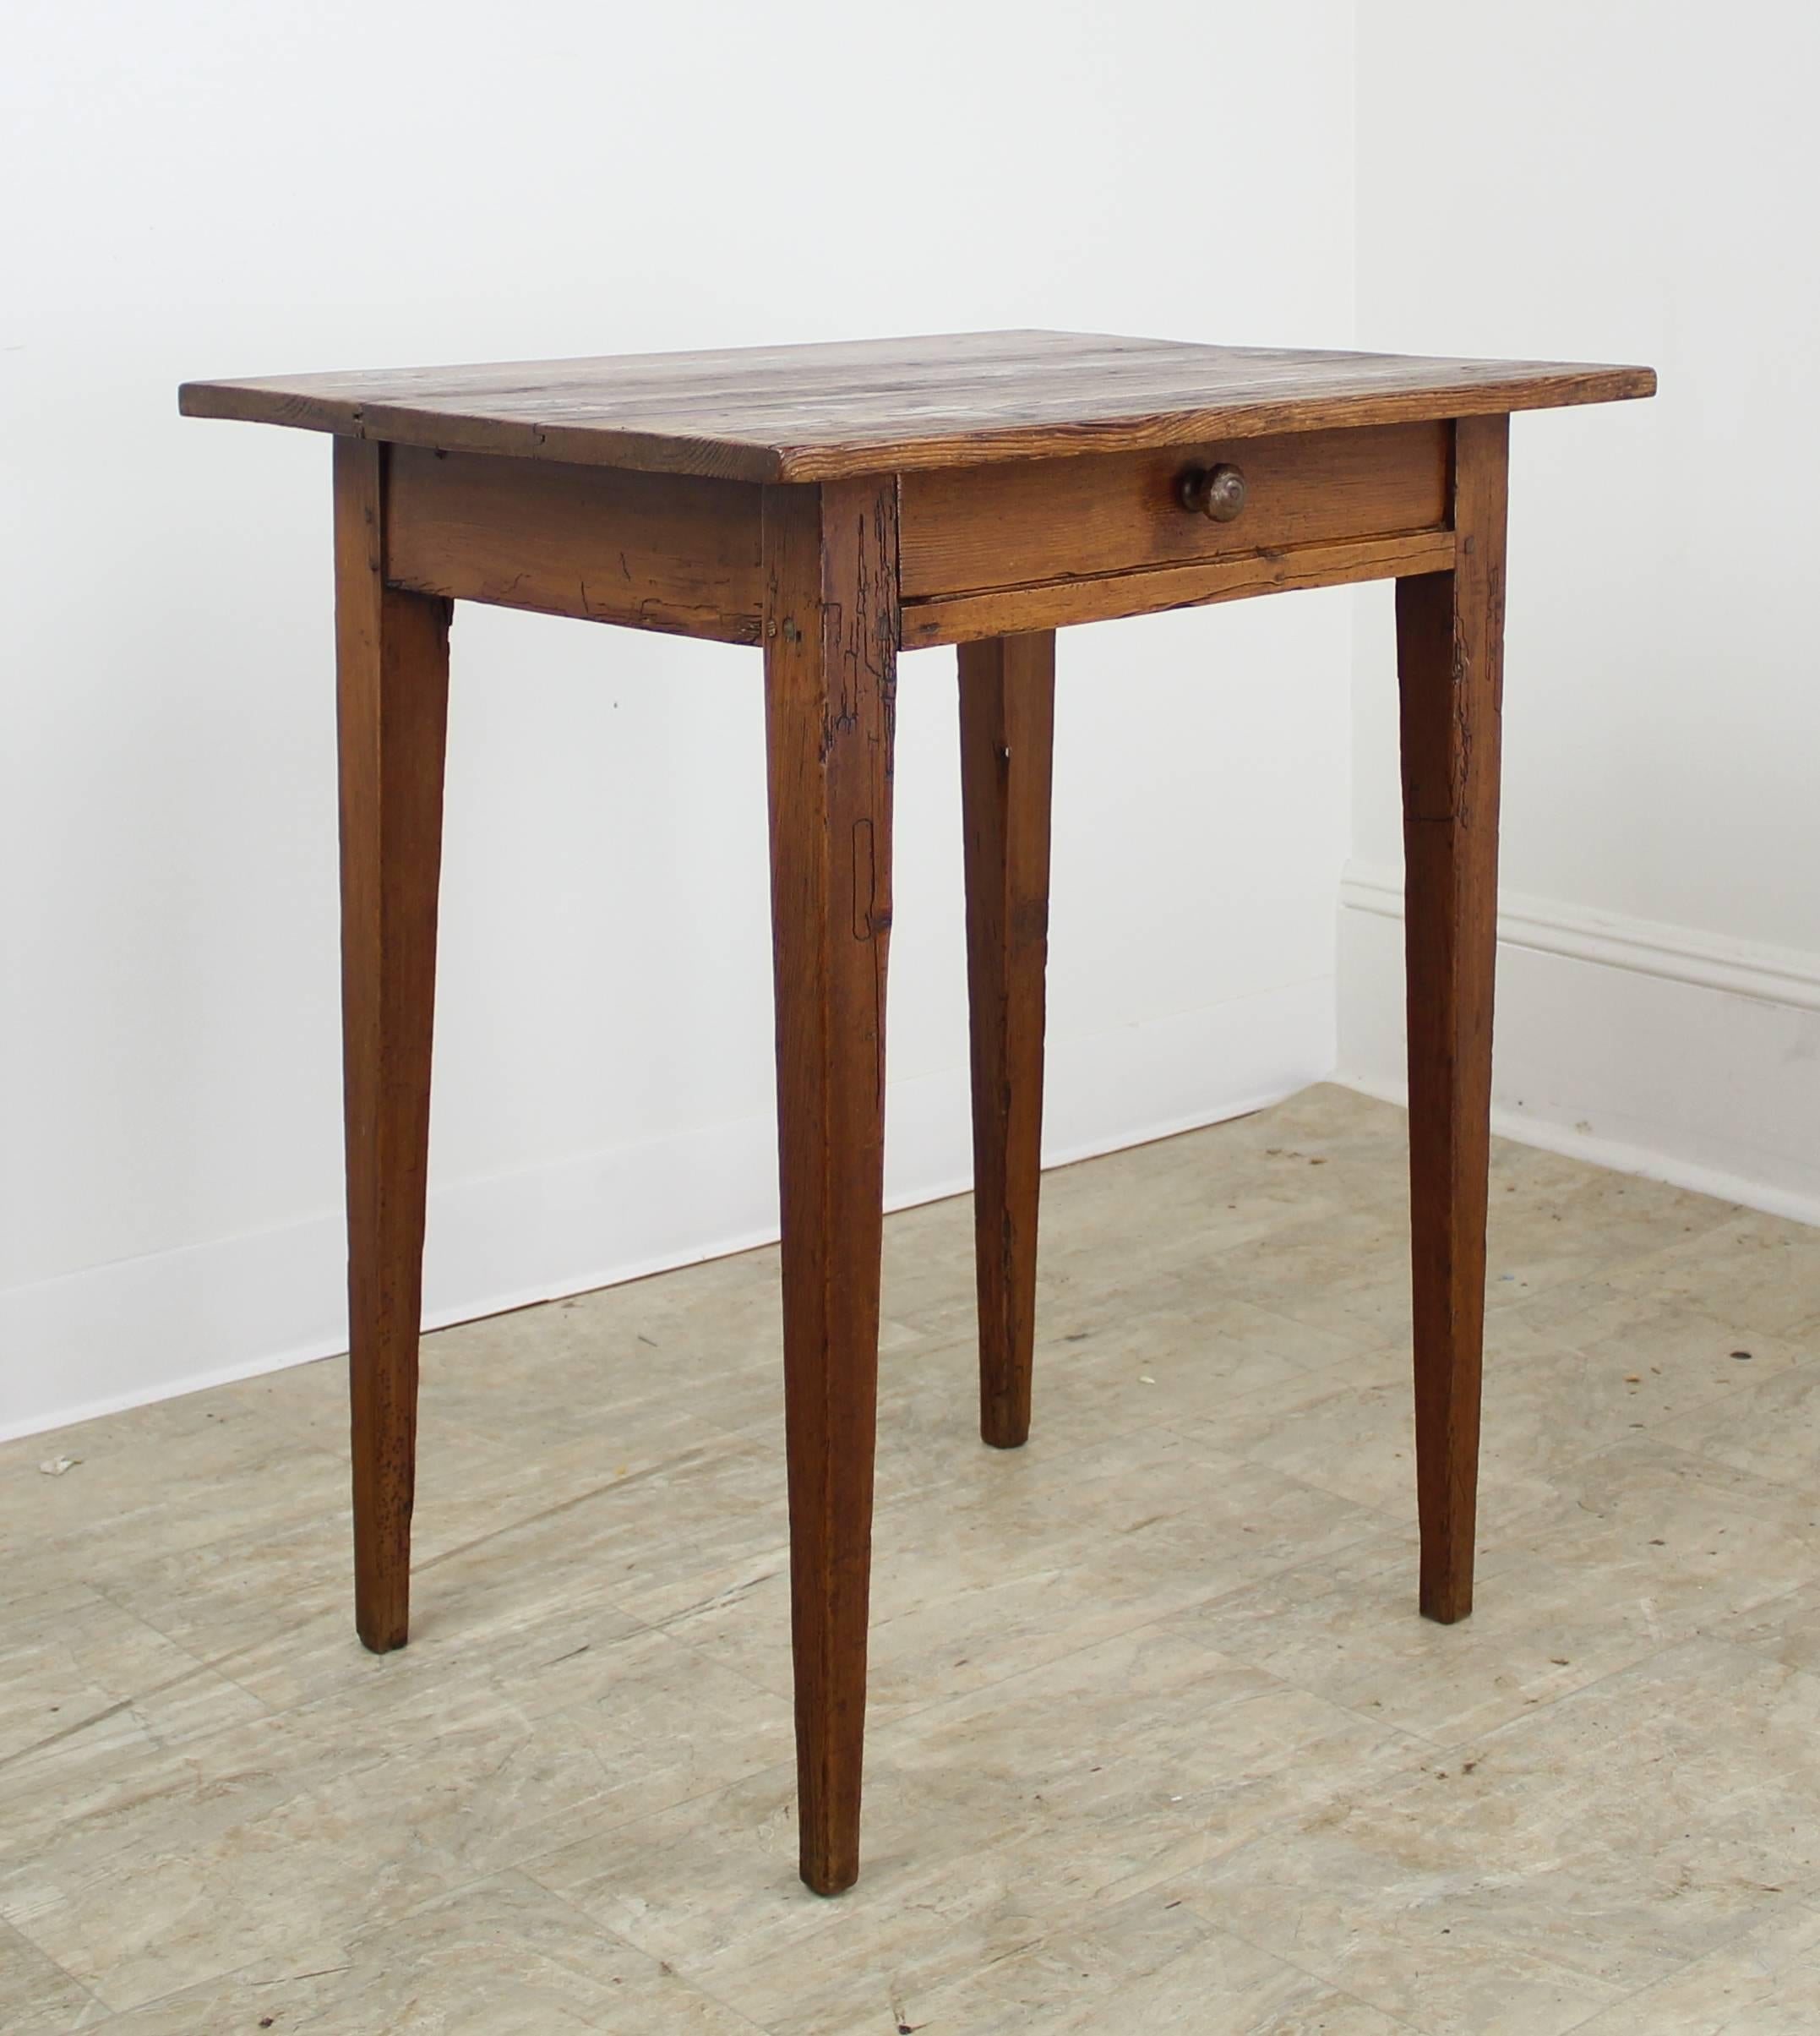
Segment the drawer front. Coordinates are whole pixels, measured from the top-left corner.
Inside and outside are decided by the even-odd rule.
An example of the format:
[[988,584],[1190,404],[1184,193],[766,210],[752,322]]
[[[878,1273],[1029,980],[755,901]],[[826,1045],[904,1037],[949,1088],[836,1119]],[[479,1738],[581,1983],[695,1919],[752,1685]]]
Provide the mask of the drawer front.
[[[1121,573],[1309,544],[1445,528],[1449,513],[1450,427],[1440,422],[1323,431],[1126,454],[1092,454],[962,470],[913,471],[902,476],[901,577],[905,600]],[[1245,479],[1244,506],[1223,522],[1182,504],[1183,481],[1218,466],[1235,467]]]

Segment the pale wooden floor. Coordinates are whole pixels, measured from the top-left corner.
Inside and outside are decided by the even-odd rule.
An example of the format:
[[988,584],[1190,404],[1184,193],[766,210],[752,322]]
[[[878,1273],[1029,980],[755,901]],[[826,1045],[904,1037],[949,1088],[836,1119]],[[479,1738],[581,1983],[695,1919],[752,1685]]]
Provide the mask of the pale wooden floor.
[[0,2029],[177,2036],[247,2032],[634,2033],[1185,2031],[1203,2036],[1814,2032],[1820,2016],[1820,1233],[1513,1146],[1497,1151],[1479,1611],[1448,1632],[1414,1617],[1401,1114],[1329,1088],[1256,1117],[1049,1176],[1036,1434],[1022,1454],[988,1453],[974,1439],[968,1204],[917,1210],[890,1225],[865,1877],[851,1897],[821,1903],[794,1880],[775,1254],[764,1252],[443,1334],[428,1342],[414,1644],[380,1662],[351,1632],[341,1367],[325,1363],[7,1447],[0,1468]]

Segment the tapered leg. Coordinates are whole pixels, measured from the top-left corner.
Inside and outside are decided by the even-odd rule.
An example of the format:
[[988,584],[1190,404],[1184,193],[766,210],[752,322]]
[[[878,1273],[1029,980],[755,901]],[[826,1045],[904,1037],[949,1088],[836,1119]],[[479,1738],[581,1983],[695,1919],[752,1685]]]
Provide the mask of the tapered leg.
[[1398,581],[1397,595],[1406,865],[1406,932],[1415,1392],[1421,1612],[1442,1624],[1463,1618],[1472,1606],[1484,1310],[1498,823],[1508,418],[1502,416],[1461,419],[1455,428],[1455,570]]
[[448,602],[389,589],[384,583],[384,448],[340,439],[334,448],[342,900],[344,1043],[351,1421],[357,1629],[367,1648],[383,1652],[406,1642],[436,932],[448,679]]
[[1049,631],[961,644],[958,650],[973,1128],[976,1260],[979,1325],[981,1433],[985,1443],[1006,1449],[1025,1442],[1030,1427],[1040,1163],[1054,682],[1054,633]]
[[894,690],[898,632],[896,486],[891,480],[771,488],[765,495],[766,661],[780,1135],[786,1403],[802,1878],[819,1894],[837,1893],[857,1878],[874,1469],[883,1178],[884,1031],[890,887]]

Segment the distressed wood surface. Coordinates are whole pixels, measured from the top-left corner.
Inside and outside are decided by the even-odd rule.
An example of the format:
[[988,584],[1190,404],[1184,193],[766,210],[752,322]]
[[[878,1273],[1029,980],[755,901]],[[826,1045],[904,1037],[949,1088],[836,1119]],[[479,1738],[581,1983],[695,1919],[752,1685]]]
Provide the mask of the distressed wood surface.
[[1508,434],[1506,418],[1463,419],[1456,432],[1455,570],[1398,581],[1397,609],[1406,872],[1406,938],[1414,1377],[1422,1613],[1446,1624],[1472,1609],[1484,1315],[1497,871]]
[[765,667],[772,877],[787,1433],[801,1875],[817,1893],[837,1893],[857,1878],[864,1734],[882,1227],[885,983],[891,913],[891,796],[897,627],[897,500],[893,480],[767,489],[765,505]]
[[1451,570],[1455,541],[1450,530],[1353,542],[1295,547],[1276,553],[1246,554],[1198,563],[905,603],[902,622],[904,647],[916,648],[1062,627],[1283,592]]
[[[939,469],[907,474],[902,489],[902,585],[906,600],[1201,560],[1344,538],[1405,533],[1446,526],[1449,507],[1450,429],[1442,423],[1323,431],[1132,453],[1024,461],[984,469]],[[1234,520],[1221,523],[1183,505],[1179,491],[1185,475],[1226,462],[1245,476],[1248,499]]]
[[1655,385],[1648,368],[1233,347],[1027,330],[737,350],[189,382],[178,393],[185,414],[239,418],[436,448],[760,481],[805,480],[1089,452],[1170,446],[1286,432],[1450,418],[1648,396]]
[[449,603],[384,584],[384,447],[350,440],[336,444],[334,477],[341,862],[345,1108],[351,1429],[357,1631],[369,1650],[383,1651],[405,1645],[407,1631],[439,882],[448,687]]
[[763,606],[760,489],[749,483],[457,454],[399,445],[389,459],[387,572],[391,584],[418,592],[724,641],[757,643]]
[[1041,1146],[1055,658],[1053,631],[962,644],[958,665],[974,1168],[973,1183],[983,1440],[1000,1449],[1021,1446],[1030,1430]]

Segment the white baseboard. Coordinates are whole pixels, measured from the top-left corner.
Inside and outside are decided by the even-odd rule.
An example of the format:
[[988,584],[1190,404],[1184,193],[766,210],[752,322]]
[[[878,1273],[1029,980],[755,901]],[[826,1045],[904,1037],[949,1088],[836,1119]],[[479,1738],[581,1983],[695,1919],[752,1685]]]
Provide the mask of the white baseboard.
[[[1820,1225],[1820,955],[1730,941],[1708,933],[1504,892],[1501,898],[1493,1123],[1502,1135],[1803,1221]],[[1342,881],[1339,949],[1339,1079],[1369,1094],[1405,1101],[1402,883],[1396,873],[1354,866]]]
[[[0,1439],[30,1434],[332,1354],[346,1348],[343,1222],[339,1206],[279,1228],[102,1266],[0,1293]],[[776,1133],[770,1113],[481,1179],[432,1186],[425,1274],[427,1326],[438,1327],[766,1244],[776,1237]],[[1243,1114],[1327,1075],[1333,1061],[1333,981],[1325,975],[1251,996],[1084,1037],[1051,1039],[1046,1082],[1045,1164],[1054,1165]],[[896,1209],[963,1191],[970,1184],[970,1129],[965,1068],[892,1082],[889,1095],[887,1203]]]

